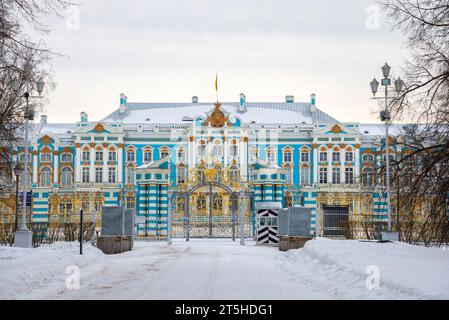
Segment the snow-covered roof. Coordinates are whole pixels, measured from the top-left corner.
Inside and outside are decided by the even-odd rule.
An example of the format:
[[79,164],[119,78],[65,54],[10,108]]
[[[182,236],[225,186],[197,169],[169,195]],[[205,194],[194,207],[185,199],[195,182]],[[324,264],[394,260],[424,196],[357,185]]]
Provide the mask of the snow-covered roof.
[[[338,121],[309,103],[245,103],[246,112],[240,113],[237,111],[241,103],[234,102],[222,103],[221,108],[231,114],[232,117],[240,118],[244,123],[281,124],[285,124],[302,123],[306,124],[323,123],[333,123]],[[188,118],[192,118],[203,115],[207,112],[211,111],[214,107],[214,103],[127,103],[125,113],[121,113],[117,110],[101,120],[107,122],[142,123],[185,123],[183,119]]]
[[[385,125],[383,124],[359,124],[359,130],[362,134],[366,135],[375,136],[384,136],[385,134]],[[389,133],[393,135],[397,135],[401,133],[403,129],[404,125],[402,124],[394,124],[389,126]]]

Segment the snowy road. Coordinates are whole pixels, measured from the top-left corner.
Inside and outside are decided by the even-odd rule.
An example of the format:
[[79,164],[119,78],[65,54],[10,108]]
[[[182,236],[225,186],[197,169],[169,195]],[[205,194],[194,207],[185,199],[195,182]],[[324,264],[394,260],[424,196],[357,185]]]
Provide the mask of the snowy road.
[[43,298],[62,299],[312,299],[325,298],[322,293],[312,293],[308,287],[291,281],[288,273],[277,268],[275,260],[279,252],[276,247],[242,246],[232,243],[198,243],[177,243],[170,247],[164,244],[152,243],[137,243],[135,250],[124,254],[107,257],[107,263],[81,268],[81,286],[79,290],[68,290],[64,288],[48,291]]
[[[133,251],[118,255],[105,255],[93,246],[86,246],[84,255],[79,257],[77,243],[59,243],[30,250],[5,247],[0,247],[0,298],[5,299],[421,299],[436,298],[449,299],[449,251],[433,248],[425,248],[401,244],[381,244],[352,241],[313,240],[307,243],[304,249],[281,252],[275,247],[249,245],[245,246],[230,242],[176,242],[171,246],[161,243],[137,242]],[[80,269],[80,288],[69,290],[66,286],[66,268],[72,264]],[[367,279],[366,268],[374,265],[379,271],[380,281],[378,289],[369,289],[366,284]]]

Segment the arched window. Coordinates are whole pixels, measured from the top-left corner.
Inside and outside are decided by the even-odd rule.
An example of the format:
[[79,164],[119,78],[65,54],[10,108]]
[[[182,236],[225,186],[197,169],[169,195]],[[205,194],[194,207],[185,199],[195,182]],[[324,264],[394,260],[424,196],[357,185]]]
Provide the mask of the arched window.
[[335,184],[340,184],[341,182],[341,172],[340,167],[333,167],[332,170],[332,183]]
[[363,154],[362,159],[363,162],[370,163],[374,162],[374,155],[370,153],[366,153],[368,154]]
[[222,156],[223,151],[223,147],[220,140],[215,140],[214,143],[212,153],[213,151],[213,156],[219,157]]
[[304,185],[310,185],[310,167],[306,165],[301,167],[301,184]]
[[231,142],[230,149],[230,156],[232,157],[236,157],[238,154],[238,145],[236,140],[232,140]]
[[128,209],[134,209],[135,207],[135,197],[134,193],[130,192],[127,192],[125,200],[127,210]]
[[51,186],[52,182],[51,184],[52,178],[51,180],[52,173],[51,169],[48,167],[43,167],[41,171],[41,186],[46,187],[47,187]]
[[185,152],[183,148],[179,148],[177,152],[177,161],[180,162],[184,162],[185,160]]
[[201,140],[198,142],[197,151],[198,156],[203,157],[206,155],[206,144],[204,140]]
[[204,168],[198,168],[196,174],[197,183],[201,184],[205,182],[205,175],[203,169]]
[[348,184],[353,184],[354,182],[354,171],[352,167],[348,168],[345,168],[345,183]]
[[237,183],[239,180],[239,168],[236,166],[231,166],[229,169],[229,178],[230,182],[235,183]]
[[284,195],[284,203],[285,207],[290,208],[288,207],[293,207],[293,197],[291,193],[290,192],[286,192]]
[[366,187],[369,187],[373,185],[373,169],[371,168],[364,168],[362,172],[362,185]]
[[128,167],[127,170],[127,184],[135,184],[135,169],[132,167]]
[[293,182],[293,169],[291,165],[286,165],[285,167],[284,165],[285,177],[286,184],[292,184]]
[[183,165],[181,165],[177,167],[177,182],[178,184],[185,183],[187,180],[187,168]]
[[72,184],[72,172],[71,168],[67,167],[63,167],[61,173],[61,186],[66,187],[70,187]]

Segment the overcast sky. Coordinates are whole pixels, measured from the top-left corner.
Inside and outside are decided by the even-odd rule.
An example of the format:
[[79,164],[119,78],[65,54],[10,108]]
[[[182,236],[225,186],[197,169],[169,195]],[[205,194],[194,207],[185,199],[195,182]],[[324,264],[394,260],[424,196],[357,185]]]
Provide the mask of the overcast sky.
[[193,95],[198,95],[200,102],[215,100],[214,84],[215,72],[219,72],[220,101],[237,101],[240,93],[245,93],[249,102],[284,101],[285,95],[294,95],[296,101],[309,101],[311,93],[317,93],[317,107],[343,122],[377,122],[377,103],[370,99],[369,83],[375,75],[379,79],[381,65],[387,60],[396,74],[400,74],[403,62],[407,55],[403,35],[393,31],[381,10],[377,20],[375,1],[361,0],[157,0],[84,0],[79,7],[79,25],[77,17],[77,9],[68,11],[65,19],[53,17],[48,19],[52,32],[45,36],[47,45],[66,56],[55,58],[53,62],[55,89],[49,93],[49,103],[44,110],[51,122],[78,122],[80,111],[87,111],[91,120],[101,119],[118,107],[120,92],[126,93],[129,102],[190,102]]

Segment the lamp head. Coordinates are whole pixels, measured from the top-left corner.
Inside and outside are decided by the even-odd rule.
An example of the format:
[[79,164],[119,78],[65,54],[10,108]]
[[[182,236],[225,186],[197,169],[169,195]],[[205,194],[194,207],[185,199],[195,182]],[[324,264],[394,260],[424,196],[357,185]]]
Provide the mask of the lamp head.
[[372,95],[376,95],[377,92],[379,87],[379,83],[374,77],[373,81],[371,81],[370,85],[372,93],[374,94]]
[[384,78],[388,78],[390,73],[391,68],[386,62],[383,67],[382,65],[382,71]]

